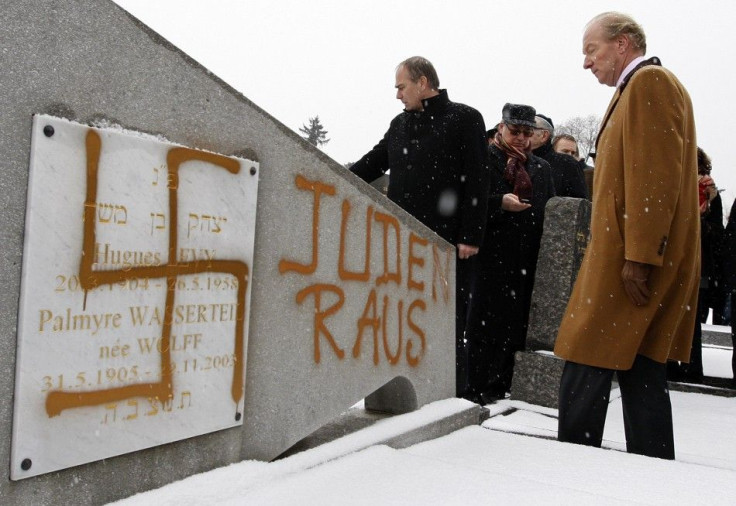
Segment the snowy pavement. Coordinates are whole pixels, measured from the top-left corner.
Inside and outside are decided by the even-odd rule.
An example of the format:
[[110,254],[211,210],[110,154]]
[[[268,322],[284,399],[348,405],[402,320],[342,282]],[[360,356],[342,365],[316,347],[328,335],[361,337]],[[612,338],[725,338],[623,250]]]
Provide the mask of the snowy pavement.
[[[205,473],[115,503],[126,506],[155,505],[159,506],[218,505],[464,505],[487,504],[601,505],[616,504],[684,504],[733,505],[736,501],[736,398],[671,391],[676,449],[675,462],[626,454],[620,394],[615,388],[611,396],[602,450],[556,442],[557,410],[506,399],[488,406],[492,416],[479,426],[468,427],[439,438],[399,450],[370,442],[471,406],[463,399],[448,399],[430,404],[413,413],[382,420],[372,426],[313,449],[270,463],[247,461]],[[730,350],[715,350],[706,358],[706,375],[730,374]]]

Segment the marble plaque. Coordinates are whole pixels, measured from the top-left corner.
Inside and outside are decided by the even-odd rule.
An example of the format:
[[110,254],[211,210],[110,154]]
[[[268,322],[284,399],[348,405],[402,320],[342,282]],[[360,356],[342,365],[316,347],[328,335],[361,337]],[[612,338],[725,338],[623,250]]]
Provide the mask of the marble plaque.
[[259,165],[253,161],[186,148],[142,134],[111,127],[95,128],[48,116],[36,115],[33,124],[20,305],[11,466],[11,478],[16,480],[243,424],[245,370]]

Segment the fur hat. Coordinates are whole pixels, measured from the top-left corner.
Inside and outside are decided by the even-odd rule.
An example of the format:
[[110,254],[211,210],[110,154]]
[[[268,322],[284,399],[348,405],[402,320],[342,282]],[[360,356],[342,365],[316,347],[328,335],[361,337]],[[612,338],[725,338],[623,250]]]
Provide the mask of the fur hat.
[[503,108],[502,113],[502,121],[507,124],[528,126],[533,128],[536,127],[535,119],[536,113],[535,109],[533,107],[526,105],[506,103]]

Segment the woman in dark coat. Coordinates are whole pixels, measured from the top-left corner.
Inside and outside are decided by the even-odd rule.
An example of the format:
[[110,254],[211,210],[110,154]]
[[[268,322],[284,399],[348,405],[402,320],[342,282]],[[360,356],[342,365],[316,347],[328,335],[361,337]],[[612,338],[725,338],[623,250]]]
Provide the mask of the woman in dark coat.
[[724,233],[722,203],[718,190],[710,175],[712,166],[710,158],[699,146],[697,150],[698,166],[699,202],[700,221],[701,271],[697,308],[698,314],[695,323],[689,363],[668,362],[667,373],[668,380],[702,384],[704,377],[702,355],[702,325],[707,319],[710,307],[718,307],[723,296],[721,259]]
[[533,155],[530,149],[530,139],[535,123],[535,110],[531,106],[506,104],[503,110],[503,119],[498,131],[489,147],[489,159],[491,186],[488,202],[488,220],[484,240],[477,258],[477,271],[471,294],[471,302],[465,336],[468,344],[469,360],[469,399],[483,404],[501,398],[510,390],[515,352],[524,349],[533,283],[546,203],[555,193],[550,167],[546,161]]

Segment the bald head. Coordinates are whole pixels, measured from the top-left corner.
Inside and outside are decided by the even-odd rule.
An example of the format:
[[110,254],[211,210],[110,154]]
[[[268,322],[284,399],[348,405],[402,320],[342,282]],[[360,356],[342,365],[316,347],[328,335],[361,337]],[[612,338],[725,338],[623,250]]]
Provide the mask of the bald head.
[[535,118],[535,124],[534,133],[530,140],[532,150],[536,149],[546,144],[553,135],[554,129],[550,122],[538,115]]

